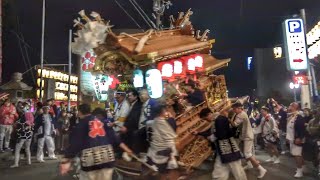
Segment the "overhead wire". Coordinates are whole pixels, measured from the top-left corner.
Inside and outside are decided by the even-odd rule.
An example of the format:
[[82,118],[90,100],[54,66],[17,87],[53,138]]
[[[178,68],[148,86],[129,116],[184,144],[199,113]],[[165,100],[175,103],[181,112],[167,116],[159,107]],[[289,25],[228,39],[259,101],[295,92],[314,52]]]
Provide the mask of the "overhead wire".
[[[23,45],[23,48],[25,52],[26,61],[28,66],[28,68],[32,68],[31,61],[30,63],[29,53],[25,45]],[[17,22],[18,30],[20,34],[22,40],[24,41],[24,37],[20,29],[20,23],[18,15],[17,17]],[[33,83],[37,82],[35,80],[34,73],[35,72],[31,71],[31,74],[33,82]]]
[[141,7],[136,1],[137,0],[129,0],[130,2],[135,8],[142,17],[151,28],[156,29],[157,29],[156,25],[154,23],[145,12]]
[[135,24],[135,25],[141,29],[143,32],[144,30],[134,18],[129,14],[117,0],[114,0],[115,2],[122,10]]

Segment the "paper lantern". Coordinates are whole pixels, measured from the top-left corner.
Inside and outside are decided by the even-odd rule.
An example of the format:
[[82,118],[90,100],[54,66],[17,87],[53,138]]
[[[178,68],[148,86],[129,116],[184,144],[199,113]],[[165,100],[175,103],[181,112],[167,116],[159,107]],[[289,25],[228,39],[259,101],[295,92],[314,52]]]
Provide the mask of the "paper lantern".
[[139,69],[135,69],[137,70],[134,70],[133,75],[133,84],[135,88],[139,88],[143,87],[144,83],[143,71]]
[[90,72],[86,72],[81,70],[80,75],[81,75],[80,82],[81,92],[85,95],[89,96],[93,96],[95,95],[95,91],[93,86],[92,85],[92,74]]
[[108,92],[110,84],[111,84],[110,80],[108,76],[101,74],[97,74],[99,75],[92,76],[92,80],[96,96],[99,101],[106,101],[108,98]]
[[145,78],[148,92],[150,97],[153,98],[160,98],[163,94],[163,88],[162,77],[161,72],[157,69],[151,69],[146,72],[146,76]]
[[204,60],[202,55],[198,54],[194,55],[193,54],[194,63],[196,70],[201,71],[203,70],[203,66]]
[[81,60],[82,64],[82,70],[85,71],[93,69],[95,64],[96,58],[97,56],[93,50],[92,49],[88,51],[82,56]]
[[184,66],[186,67],[186,71],[191,74],[194,74],[196,71],[196,64],[194,58],[191,56],[186,56],[181,58],[184,62]]
[[162,79],[168,79],[172,78],[173,74],[173,64],[170,62],[162,62],[158,64],[158,69],[161,73],[162,77]]
[[186,69],[182,60],[178,60],[178,59],[176,60],[172,60],[173,68],[173,73],[174,77],[185,77],[186,75]]

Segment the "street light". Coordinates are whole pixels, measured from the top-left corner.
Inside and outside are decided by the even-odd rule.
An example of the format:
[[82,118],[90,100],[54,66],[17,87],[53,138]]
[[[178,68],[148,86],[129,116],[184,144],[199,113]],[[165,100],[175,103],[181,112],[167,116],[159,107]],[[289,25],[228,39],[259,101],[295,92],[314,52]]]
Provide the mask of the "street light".
[[294,95],[294,99],[295,103],[297,100],[296,93],[296,89],[297,89],[301,86],[299,84],[295,84],[292,82],[290,82],[289,86],[291,90],[292,88]]

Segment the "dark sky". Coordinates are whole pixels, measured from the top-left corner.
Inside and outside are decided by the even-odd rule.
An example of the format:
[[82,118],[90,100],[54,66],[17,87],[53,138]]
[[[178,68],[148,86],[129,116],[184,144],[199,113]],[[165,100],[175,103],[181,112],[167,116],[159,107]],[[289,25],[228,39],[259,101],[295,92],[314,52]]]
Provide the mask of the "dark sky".
[[[246,56],[253,56],[253,49],[256,47],[271,47],[282,42],[282,36],[281,23],[285,19],[293,14],[297,14],[301,8],[306,8],[308,21],[310,26],[317,21],[320,14],[320,0],[222,0],[172,0],[173,7],[166,11],[166,15],[175,14],[180,11],[185,11],[191,7],[194,13],[191,19],[195,28],[200,30],[211,29],[210,36],[216,39],[216,44],[214,44],[213,52],[219,57],[228,56],[232,58],[232,62],[228,68],[222,72],[227,76],[228,86],[233,96],[237,96],[249,93],[254,88],[253,73],[246,71]],[[42,0],[6,0],[7,2],[4,7],[4,22],[3,47],[4,53],[4,81],[9,81],[11,73],[18,71],[23,73],[27,68],[24,64],[23,57],[27,58],[26,53],[27,52],[32,66],[40,63],[41,28]],[[77,12],[84,8],[88,13],[93,10],[101,14],[105,19],[109,19],[116,28],[136,28],[136,26],[120,8],[116,4],[114,0],[47,0],[45,47],[45,58],[48,63],[67,63],[68,59],[68,31],[72,26],[73,19],[78,16]],[[127,0],[118,0],[137,21],[142,27],[147,29],[146,25],[138,14]],[[136,0],[150,16],[152,11],[152,0]],[[25,40],[22,44],[23,55],[22,55],[19,44],[19,38]],[[30,78],[32,74],[26,74],[25,79]]]

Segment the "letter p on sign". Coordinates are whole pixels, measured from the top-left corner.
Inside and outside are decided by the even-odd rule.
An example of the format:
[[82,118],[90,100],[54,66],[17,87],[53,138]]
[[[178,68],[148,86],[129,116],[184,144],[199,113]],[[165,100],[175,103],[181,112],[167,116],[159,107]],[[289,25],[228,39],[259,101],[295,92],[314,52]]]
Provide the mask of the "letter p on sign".
[[295,20],[291,20],[293,21],[288,21],[289,32],[292,33],[298,33],[302,32],[302,25],[301,21]]

